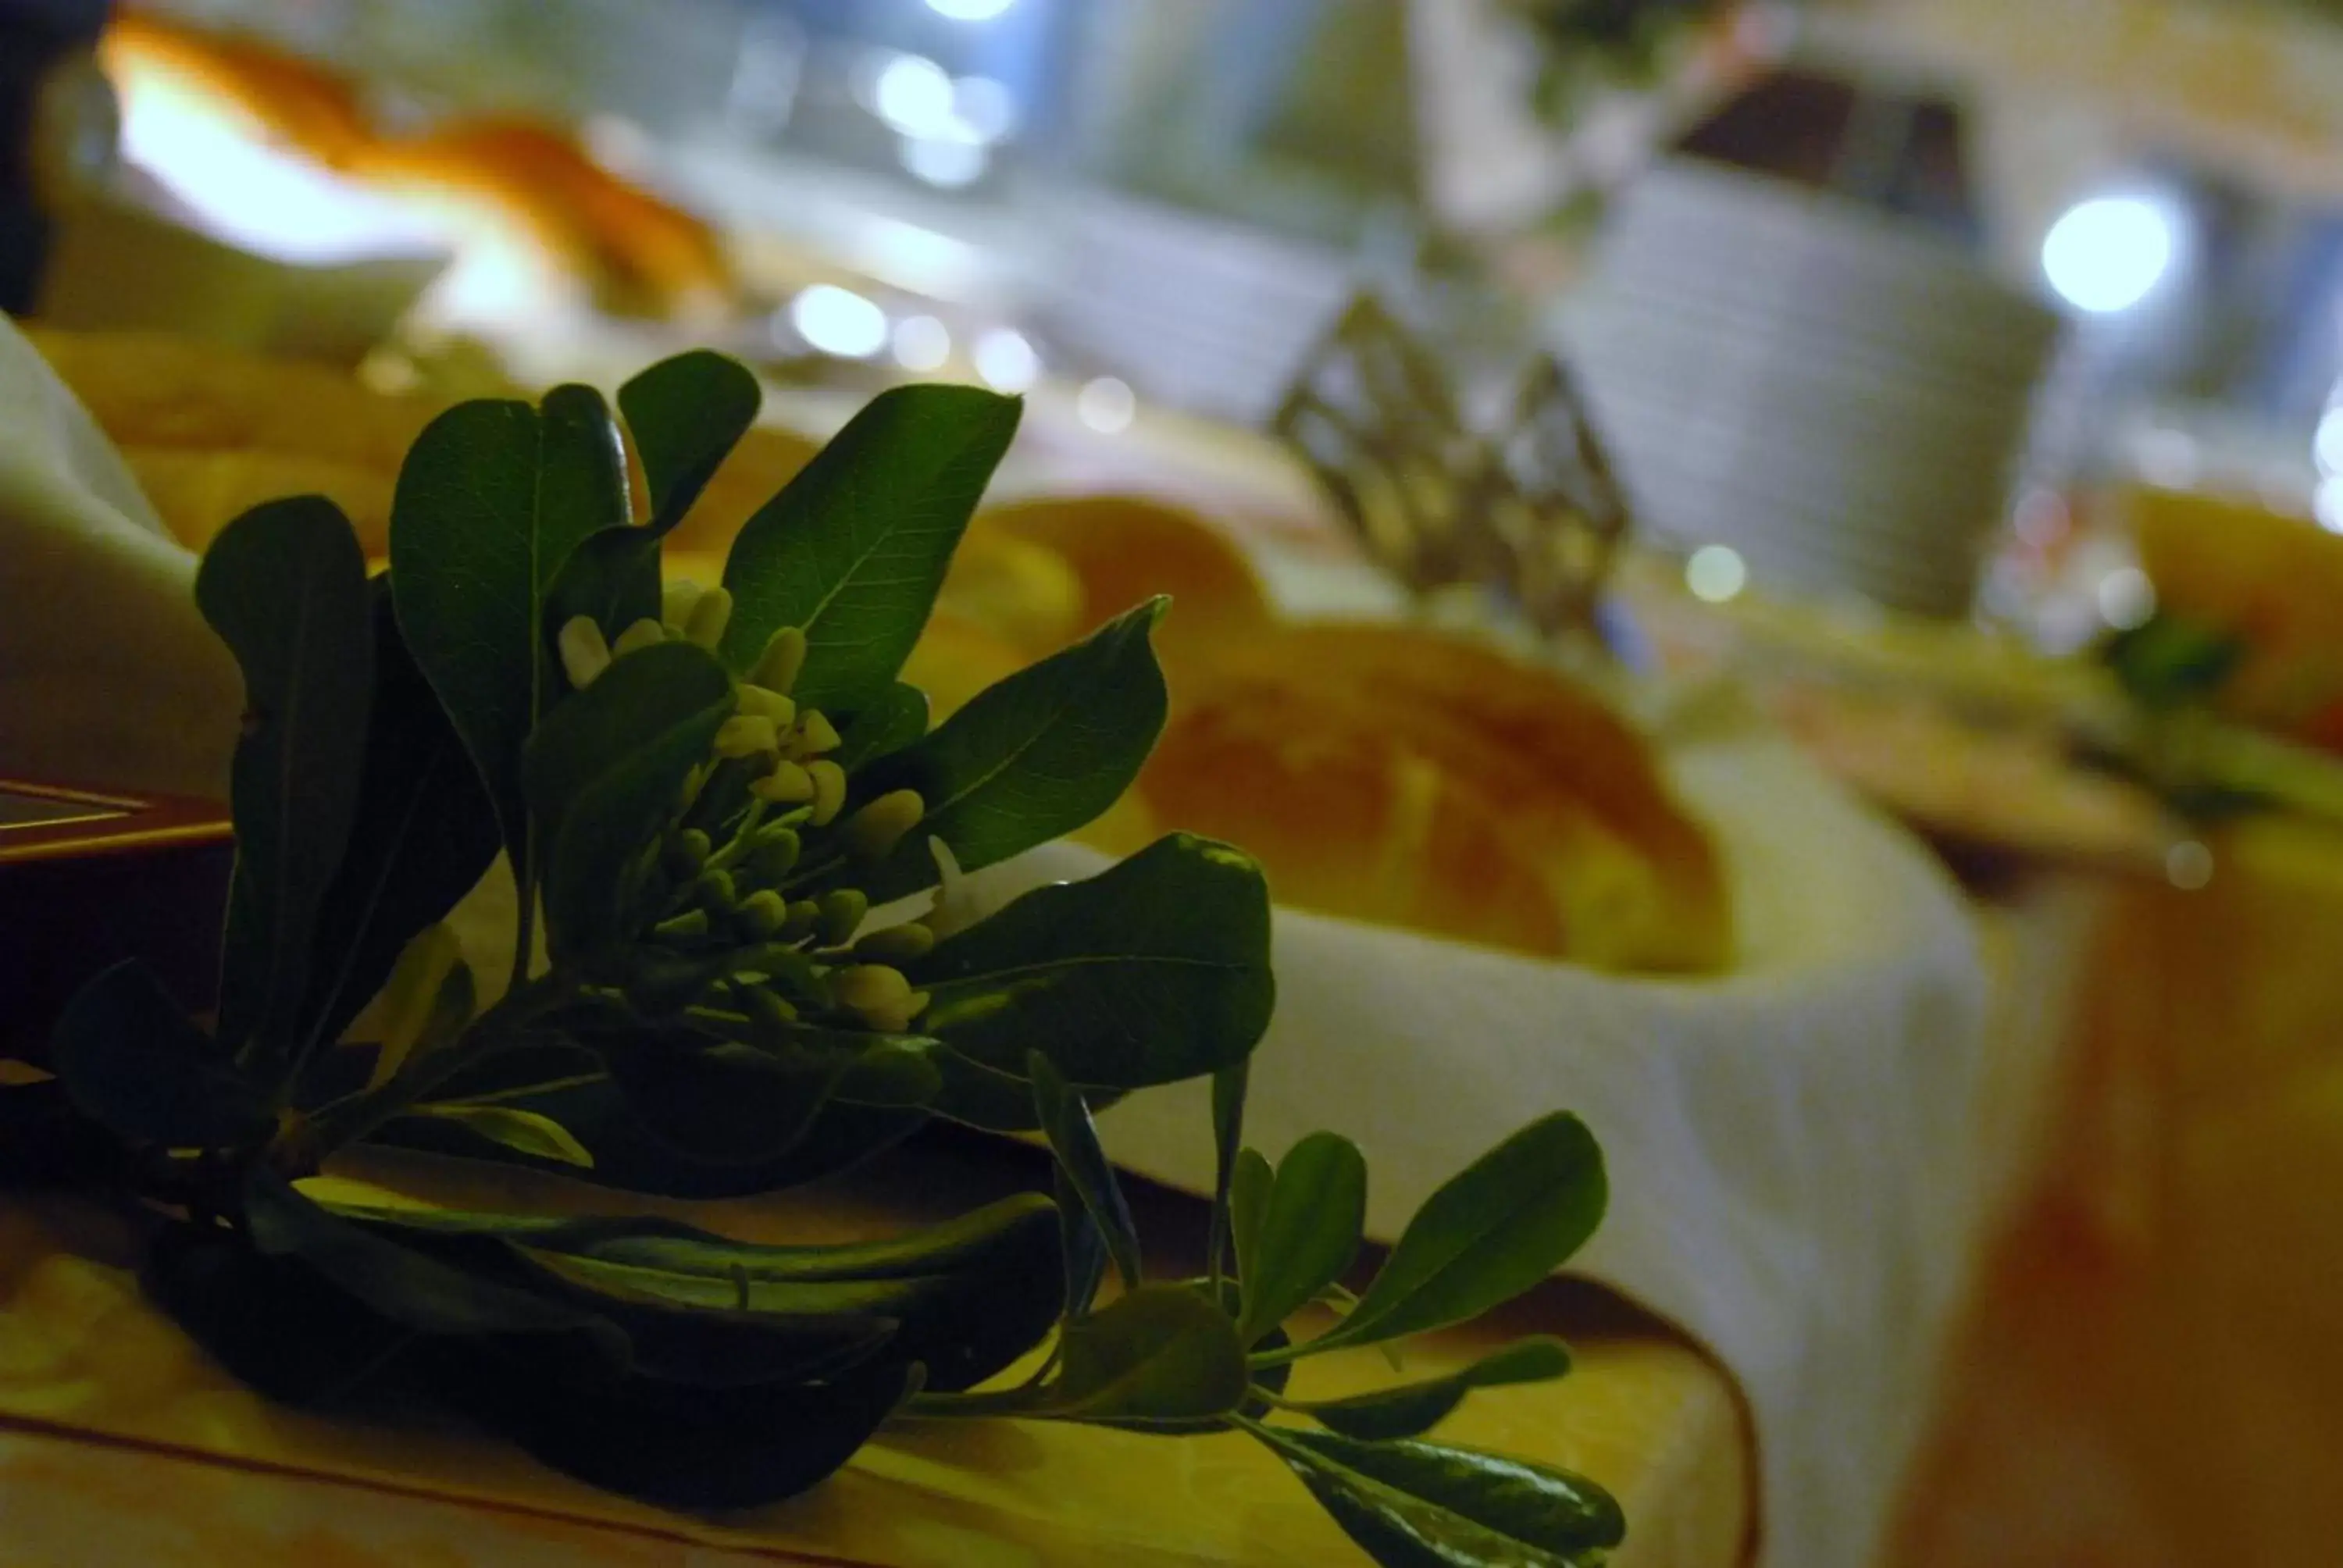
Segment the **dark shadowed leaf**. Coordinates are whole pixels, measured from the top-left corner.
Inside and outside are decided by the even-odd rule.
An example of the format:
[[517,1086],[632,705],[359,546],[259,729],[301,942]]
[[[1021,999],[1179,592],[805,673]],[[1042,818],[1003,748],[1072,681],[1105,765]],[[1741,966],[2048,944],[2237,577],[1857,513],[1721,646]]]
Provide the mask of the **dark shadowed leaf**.
[[1137,1288],[1141,1276],[1140,1245],[1131,1212],[1100,1141],[1089,1110],[1079,1092],[1067,1084],[1045,1055],[1029,1052],[1028,1066],[1040,1124],[1070,1185],[1099,1231],[1126,1290]]
[[1214,1420],[1234,1413],[1247,1396],[1245,1357],[1229,1317],[1202,1292],[1185,1284],[1154,1284],[1129,1292],[1096,1313],[1071,1321],[1062,1332],[1061,1369],[1056,1378],[1037,1393],[1039,1413],[1077,1419],[1179,1422]]
[[652,509],[649,527],[655,537],[666,535],[686,515],[717,469],[757,418],[762,394],[754,376],[740,363],[708,350],[692,350],[658,362],[620,387],[617,400],[642,464]]
[[1241,1335],[1248,1346],[1275,1328],[1339,1279],[1356,1256],[1362,1239],[1366,1201],[1367,1165],[1355,1145],[1332,1132],[1316,1132],[1299,1141],[1279,1164],[1252,1244],[1253,1266],[1243,1275]]
[[501,1105],[432,1105],[420,1107],[408,1114],[433,1118],[452,1124],[486,1141],[553,1163],[591,1169],[593,1157],[561,1124],[539,1113]]
[[1087,638],[994,685],[965,705],[923,739],[870,766],[855,781],[856,799],[871,799],[897,789],[916,789],[927,807],[922,821],[881,865],[853,879],[878,902],[935,886],[939,875],[927,839],[942,838],[962,869],[971,872],[1079,829],[1101,814],[1125,792],[1161,730],[1167,706],[1163,681],[1148,634],[1166,601],[1157,600],[1111,621]]
[[911,1109],[937,1094],[940,1083],[920,1040],[804,1027],[768,1044],[714,1040],[677,1032],[594,1039],[621,1093],[646,1129],[691,1158],[716,1164],[751,1165],[771,1161],[796,1146],[834,1099]]
[[460,404],[434,419],[410,448],[397,481],[389,539],[397,614],[408,648],[441,701],[484,779],[523,882],[534,877],[520,779],[522,749],[542,712],[565,686],[543,609],[558,572],[580,540],[628,521],[620,437],[598,396],[580,387],[548,393],[541,411],[518,401],[478,400]]
[[1229,1202],[1235,1163],[1242,1147],[1243,1114],[1249,1079],[1249,1060],[1217,1070],[1212,1078],[1212,1101],[1215,1154],[1215,1174],[1207,1246],[1208,1271],[1217,1278],[1229,1264]]
[[479,879],[494,859],[499,840],[494,811],[463,745],[400,638],[385,577],[373,588],[374,693],[365,743],[365,764],[347,849],[317,915],[310,990],[301,1024],[306,1038],[333,1041],[381,987],[407,940],[445,915]]
[[554,637],[575,617],[586,616],[611,639],[637,621],[659,617],[661,588],[659,541],[647,528],[624,525],[603,529],[578,542],[564,563],[548,592],[544,625]]
[[528,746],[524,768],[527,796],[538,819],[544,849],[546,911],[556,956],[596,950],[621,936],[623,870],[676,808],[681,785],[693,766],[708,758],[717,730],[734,709],[732,680],[710,654],[689,642],[669,640],[616,660],[596,682],[549,714]]
[[238,852],[229,901],[219,1011],[222,1038],[236,1045],[258,1038],[273,1058],[290,1055],[309,980],[312,935],[321,901],[343,858],[358,798],[373,682],[373,646],[364,554],[344,514],[320,496],[266,503],[236,518],[212,541],[196,573],[196,598],[205,618],[234,653],[245,678],[245,731],[235,754],[231,789]]
[[749,519],[733,543],[722,578],[735,603],[721,650],[733,669],[745,669],[759,657],[772,632],[790,625],[805,629],[809,651],[795,693],[808,706],[852,709],[895,676],[919,638],[954,550],[987,482],[1015,432],[1021,404],[974,387],[910,385],[874,397],[775,498]]
[[1594,1483],[1569,1473],[1474,1451],[1418,1442],[1361,1442],[1337,1435],[1256,1425],[1249,1428],[1285,1460],[1348,1535],[1384,1568],[1476,1568],[1497,1563],[1522,1568],[1590,1568],[1625,1536],[1624,1520],[1614,1500]]
[[1342,1435],[1363,1442],[1380,1442],[1415,1437],[1428,1432],[1455,1410],[1472,1389],[1555,1380],[1567,1375],[1572,1363],[1568,1349],[1558,1340],[1540,1336],[1515,1342],[1455,1372],[1441,1377],[1334,1400],[1297,1403],[1290,1407]]
[[266,1136],[275,1122],[267,1100],[218,1044],[197,1030],[145,963],[132,960],[107,969],[83,985],[54,1028],[53,1065],[75,1108],[126,1141],[171,1147],[217,1147],[247,1143]]
[[1236,1260],[1241,1297],[1249,1282],[1264,1269],[1260,1239],[1274,1182],[1274,1169],[1258,1151],[1244,1148],[1232,1162],[1230,1203],[1230,1236]]
[[1434,1191],[1413,1218],[1358,1304],[1339,1325],[1306,1348],[1375,1342],[1425,1332],[1470,1319],[1527,1291],[1558,1269],[1594,1233],[1605,1208],[1607,1191],[1600,1150],[1583,1122],[1569,1113],[1554,1113],[1518,1131]]
[[1208,1074],[1246,1058],[1267,1026],[1275,991],[1269,964],[1269,900],[1260,867],[1236,849],[1188,835],[1172,835],[1091,879],[1037,890],[903,967],[914,985],[931,995],[920,1026],[962,1055],[996,1070],[1021,1074],[1028,1050],[1040,1050],[1075,1085],[1132,1089]]
[[920,739],[927,732],[930,709],[927,695],[916,688],[894,681],[876,693],[842,727],[840,747],[830,756],[850,773],[881,757],[891,755]]

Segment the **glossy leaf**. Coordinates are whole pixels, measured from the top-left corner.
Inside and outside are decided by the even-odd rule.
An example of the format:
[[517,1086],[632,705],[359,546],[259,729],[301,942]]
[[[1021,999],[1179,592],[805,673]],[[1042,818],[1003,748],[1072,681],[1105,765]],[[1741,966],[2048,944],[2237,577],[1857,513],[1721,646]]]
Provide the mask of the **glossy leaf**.
[[1028,1064],[1040,1124],[1072,1191],[1098,1229],[1126,1290],[1137,1288],[1141,1278],[1141,1254],[1135,1224],[1120,1184],[1101,1146],[1091,1113],[1079,1092],[1067,1084],[1045,1055],[1029,1052]]
[[263,1167],[255,1167],[245,1183],[245,1221],[253,1245],[266,1257],[297,1257],[377,1313],[417,1331],[433,1334],[578,1333],[599,1344],[614,1365],[625,1362],[625,1342],[613,1325],[591,1312],[486,1282],[335,1215]]
[[1264,1269],[1260,1239],[1274,1182],[1274,1171],[1265,1157],[1253,1149],[1242,1149],[1232,1162],[1230,1196],[1230,1222],[1231,1239],[1237,1263],[1241,1299],[1245,1284]]
[[687,514],[721,463],[754,423],[761,403],[761,390],[754,376],[740,363],[709,350],[692,350],[658,362],[619,387],[617,401],[643,466],[651,508],[649,528],[654,538],[667,534]]
[[927,733],[930,708],[927,694],[913,687],[896,681],[879,690],[842,726],[840,747],[830,757],[850,773],[880,758],[894,754],[920,740]]
[[413,1114],[432,1117],[458,1126],[486,1141],[559,1164],[590,1169],[594,1161],[591,1153],[560,1124],[539,1113],[501,1105],[441,1105],[419,1107]]
[[408,646],[467,747],[497,809],[506,843],[525,884],[535,876],[521,784],[521,752],[543,711],[565,689],[544,607],[562,566],[582,539],[628,521],[620,438],[598,394],[567,387],[548,395],[541,410],[516,401],[479,400],[460,404],[431,421],[408,452],[395,488],[389,547],[397,620]]
[[197,1030],[145,963],[132,959],[109,968],[85,983],[68,1004],[53,1030],[53,1066],[75,1107],[126,1141],[173,1148],[232,1146],[258,1141],[271,1131],[275,1118],[266,1099],[218,1044]]
[[1356,1146],[1335,1133],[1317,1131],[1298,1141],[1280,1163],[1252,1243],[1253,1265],[1242,1277],[1242,1337],[1249,1346],[1335,1282],[1356,1257],[1363,1235],[1366,1198],[1367,1166]]
[[623,935],[623,870],[674,810],[682,782],[694,766],[708,757],[717,730],[734,709],[732,680],[710,655],[691,643],[670,640],[616,660],[597,681],[550,714],[528,745],[524,766],[527,796],[538,819],[546,851],[545,902],[553,951],[557,957],[598,950]]
[[1338,1326],[1306,1347],[1312,1350],[1393,1339],[1466,1321],[1527,1291],[1556,1271],[1593,1234],[1604,1211],[1607,1191],[1600,1150],[1582,1121],[1569,1113],[1554,1113],[1519,1131],[1434,1191],[1409,1223],[1355,1309]]
[[1208,1272],[1217,1279],[1227,1266],[1229,1251],[1229,1202],[1235,1163],[1242,1148],[1243,1114],[1249,1079],[1249,1060],[1215,1071],[1212,1080],[1212,1102],[1215,1158],[1215,1172],[1207,1244]]
[[1034,890],[903,968],[914,985],[932,997],[920,1027],[982,1067],[1020,1073],[1029,1050],[1040,1050],[1076,1085],[1131,1089],[1205,1075],[1245,1059],[1265,1030],[1273,1003],[1267,888],[1258,865],[1236,849],[1189,835],[1172,835],[1091,879]]
[[629,1107],[649,1131],[697,1160],[718,1164],[752,1164],[773,1160],[796,1145],[834,1098],[900,1108],[921,1106],[937,1094],[940,1081],[916,1040],[805,1028],[792,1030],[786,1043],[768,1045],[701,1038],[678,1032],[617,1035],[595,1041]]
[[1248,1380],[1243,1352],[1227,1315],[1202,1293],[1185,1284],[1155,1284],[1129,1292],[1098,1312],[1069,1322],[1062,1332],[1061,1372],[1041,1394],[1043,1412],[1067,1418],[1179,1422],[1219,1419],[1235,1412],[1246,1397]]
[[1051,1164],[1052,1197],[1061,1217],[1061,1242],[1064,1283],[1062,1313],[1070,1319],[1091,1312],[1108,1265],[1108,1250],[1103,1233],[1061,1163]]
[[1495,1563],[1523,1568],[1589,1568],[1625,1537],[1624,1520],[1615,1502],[1596,1484],[1570,1473],[1475,1451],[1419,1442],[1361,1442],[1334,1434],[1254,1425],[1250,1429],[1284,1459],[1345,1533],[1383,1568],[1482,1568]]
[[447,715],[403,644],[385,578],[373,583],[374,690],[365,742],[365,763],[347,849],[317,914],[310,990],[301,1022],[306,1039],[334,1041],[381,987],[408,939],[448,912],[478,881],[494,859],[499,839],[492,807]]
[[553,1171],[619,1191],[665,1197],[705,1200],[753,1195],[835,1175],[895,1146],[927,1121],[927,1113],[831,1101],[791,1148],[769,1161],[727,1165],[695,1158],[646,1130],[598,1058],[579,1045],[551,1040],[501,1052],[443,1084],[439,1097],[451,1100],[485,1095],[549,1116],[568,1130],[595,1157],[594,1168],[580,1171],[480,1144],[456,1129],[409,1118],[387,1123],[367,1136],[371,1142]]
[[855,782],[855,799],[868,799],[898,789],[916,789],[927,807],[922,821],[877,869],[855,870],[854,882],[879,902],[934,887],[939,876],[926,839],[942,838],[963,870],[972,872],[1072,831],[1099,817],[1126,791],[1161,732],[1166,711],[1165,686],[1148,636],[1166,600],[1157,600],[1110,621],[1089,638],[989,688],[916,743],[867,768]]
[[809,651],[794,694],[808,707],[852,709],[895,677],[918,639],[968,520],[1016,428],[1021,404],[970,387],[912,386],[890,389],[870,401],[774,498],[748,519],[729,551],[723,580],[735,603],[721,650],[733,669],[749,668],[774,631],[791,625],[805,629]]
[[1458,1407],[1471,1390],[1554,1380],[1565,1376],[1572,1366],[1569,1352],[1560,1340],[1538,1336],[1516,1342],[1445,1376],[1329,1401],[1295,1403],[1288,1406],[1336,1432],[1362,1442],[1382,1442],[1416,1437],[1431,1430]]
[[196,598],[203,616],[235,654],[245,684],[245,729],[235,754],[230,790],[238,848],[229,900],[219,1009],[221,1037],[235,1046],[257,1038],[272,1057],[290,1056],[310,978],[312,940],[320,905],[344,856],[358,799],[373,683],[374,653],[363,551],[345,516],[323,497],[306,497],[263,504],[235,519],[211,542],[196,576]]

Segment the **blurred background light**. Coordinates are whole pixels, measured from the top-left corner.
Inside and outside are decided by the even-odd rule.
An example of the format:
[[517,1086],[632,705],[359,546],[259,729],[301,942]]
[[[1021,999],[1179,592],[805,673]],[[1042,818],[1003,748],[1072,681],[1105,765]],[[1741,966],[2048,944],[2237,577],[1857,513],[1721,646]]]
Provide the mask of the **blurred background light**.
[[789,322],[807,343],[820,351],[842,357],[866,358],[880,351],[889,342],[889,324],[884,311],[873,302],[850,290],[833,285],[823,284],[809,286],[797,296],[789,307]]
[[949,361],[952,347],[950,335],[944,324],[933,316],[917,315],[907,317],[896,325],[892,337],[892,353],[898,364],[909,370],[923,373],[939,370]]
[[2171,269],[2180,249],[2177,221],[2167,210],[2150,200],[2129,196],[2092,198],[2071,208],[2051,227],[2043,246],[2042,267],[2053,288],[2073,307],[2091,314],[2114,314],[2131,309],[2148,297]]
[[1015,0],[926,0],[930,9],[940,15],[956,21],[973,22],[988,21],[999,16],[1011,8]]
[[1076,396],[1076,416],[1085,426],[1100,433],[1111,434],[1124,430],[1132,423],[1136,410],[1136,397],[1130,385],[1113,377],[1101,377],[1084,383]]
[[980,377],[997,391],[1014,394],[1029,389],[1040,377],[1040,358],[1030,342],[1021,334],[1010,328],[996,328],[984,332],[975,342],[971,357]]
[[1687,588],[1694,597],[1711,603],[1724,603],[1738,596],[1747,585],[1747,568],[1742,557],[1733,548],[1721,545],[1709,545],[1694,551],[1687,560],[1684,576]]

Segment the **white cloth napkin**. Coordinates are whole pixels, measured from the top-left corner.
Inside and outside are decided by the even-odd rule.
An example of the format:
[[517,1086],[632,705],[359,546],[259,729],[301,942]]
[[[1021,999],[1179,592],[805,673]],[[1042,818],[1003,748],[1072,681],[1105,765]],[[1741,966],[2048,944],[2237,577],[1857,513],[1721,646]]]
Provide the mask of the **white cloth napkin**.
[[0,317],[0,776],[224,799],[242,687],[232,658],[201,619],[191,597],[196,558],[168,536],[116,451],[24,337]]
[[[1991,1164],[1971,1114],[1984,1072],[1987,987],[1959,899],[1915,844],[1855,807],[1782,743],[1727,729],[1674,749],[1677,782],[1724,847],[1744,950],[1732,974],[1704,981],[1624,979],[1288,910],[1275,920],[1281,1010],[1253,1067],[1250,1138],[1272,1155],[1321,1125],[1356,1138],[1374,1170],[1369,1228],[1388,1240],[1437,1182],[1534,1115],[1563,1106],[1582,1113],[1604,1144],[1613,1184],[1609,1220],[1575,1267],[1681,1325],[1712,1349],[1748,1394],[1760,1448],[1765,1561],[1788,1568],[1864,1568],[1874,1556],[1920,1425],[1946,1320],[1973,1269]],[[241,694],[235,667],[192,608],[193,556],[166,537],[119,460],[21,337],[0,321],[0,772],[216,796],[222,792]],[[1207,1098],[1186,1087],[1135,1096],[1103,1119],[1110,1150],[1134,1171],[1184,1187],[1210,1183]],[[1101,867],[1089,851],[1056,845],[979,875],[987,900]],[[467,905],[473,924],[509,924],[509,885],[492,877]]]

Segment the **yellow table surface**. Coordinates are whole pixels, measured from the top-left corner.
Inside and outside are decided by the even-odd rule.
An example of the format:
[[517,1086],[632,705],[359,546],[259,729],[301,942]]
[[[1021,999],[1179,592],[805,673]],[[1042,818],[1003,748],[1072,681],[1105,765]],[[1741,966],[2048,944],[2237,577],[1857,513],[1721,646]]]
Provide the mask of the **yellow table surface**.
[[[1242,1436],[1175,1440],[1023,1422],[908,1423],[893,1429],[809,1496],[721,1523],[666,1514],[571,1483],[492,1440],[463,1430],[389,1430],[275,1408],[239,1388],[139,1297],[118,1223],[77,1201],[10,1198],[0,1201],[0,1551],[10,1568],[86,1563],[302,1565],[812,1563],[912,1568],[986,1568],[992,1564],[1274,1564],[1364,1562],[1275,1460]],[[1422,1376],[1508,1334],[1557,1331],[1573,1341],[1578,1370],[1560,1384],[1478,1392],[1441,1435],[1583,1471],[1614,1489],[1631,1519],[1617,1568],[1730,1568],[1747,1560],[1754,1529],[1746,1423],[1726,1375],[1667,1327],[1591,1286],[1554,1282],[1493,1322],[1410,1346],[1408,1372]],[[743,1203],[669,1205],[530,1181],[530,1202],[689,1213],[699,1223],[752,1239],[841,1240],[936,1217],[1032,1181],[1033,1151],[985,1140],[950,1136],[920,1142],[847,1183]],[[407,1160],[365,1169],[365,1178],[441,1202],[511,1201],[512,1179],[452,1165]],[[1172,1193],[1137,1191],[1143,1231],[1169,1242],[1151,1261],[1176,1265],[1193,1246],[1202,1205]],[[1332,1394],[1392,1376],[1376,1353],[1313,1360],[1296,1384]]]

